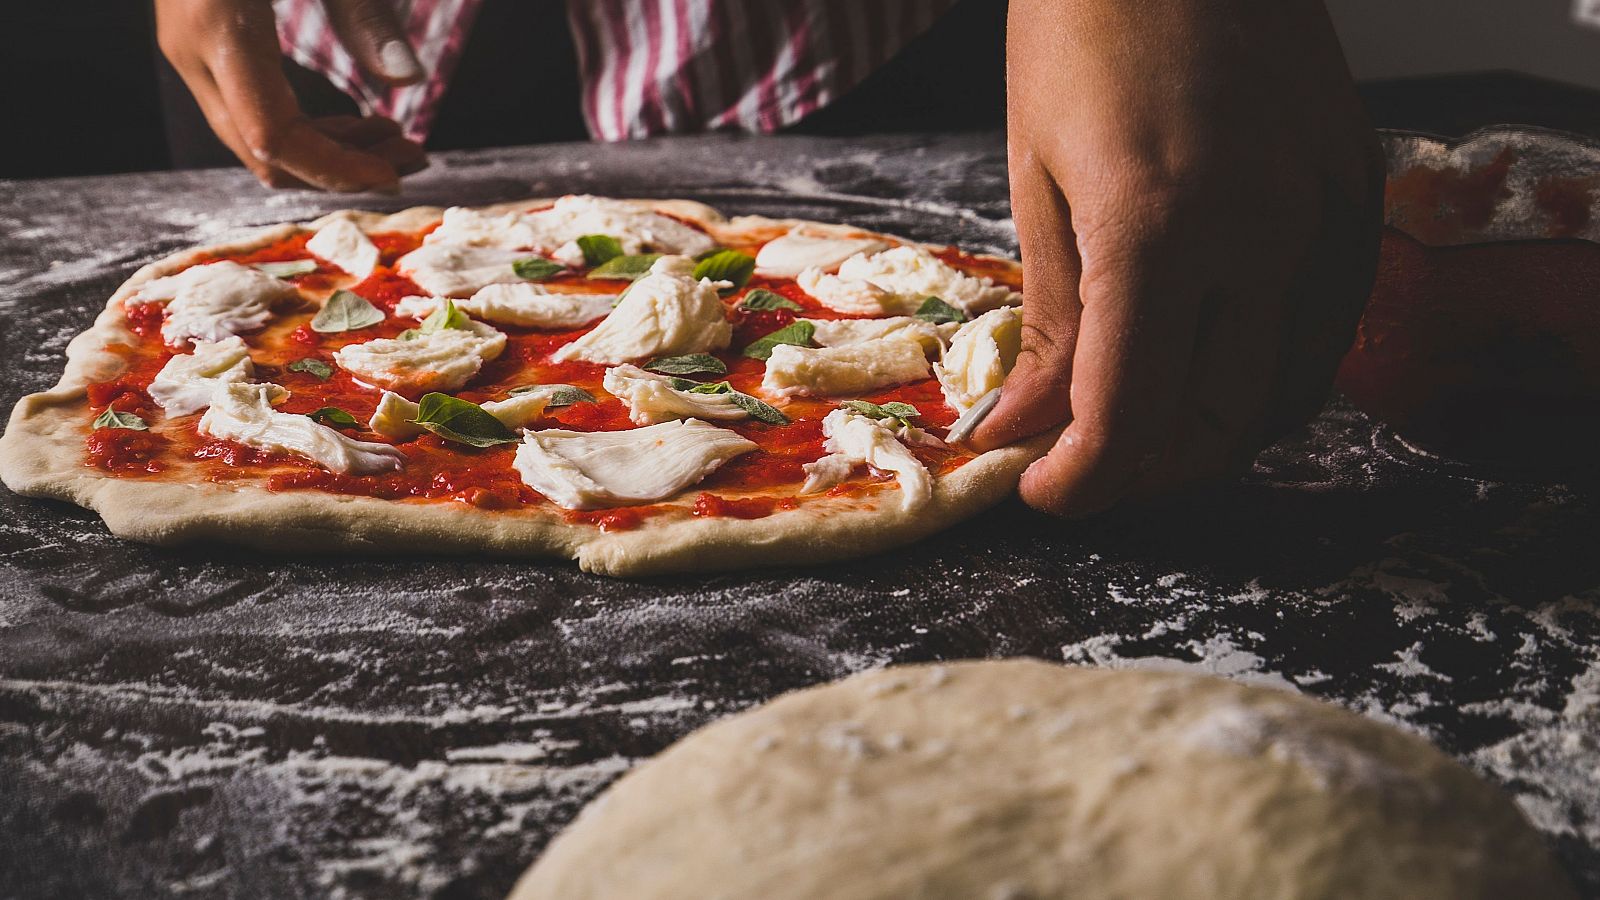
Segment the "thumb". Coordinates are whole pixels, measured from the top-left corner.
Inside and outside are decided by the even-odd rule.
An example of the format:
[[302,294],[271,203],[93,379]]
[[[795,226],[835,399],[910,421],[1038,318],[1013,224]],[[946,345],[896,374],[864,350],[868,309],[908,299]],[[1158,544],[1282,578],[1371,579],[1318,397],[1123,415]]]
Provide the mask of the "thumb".
[[1066,201],[1049,175],[1033,160],[1013,152],[1012,199],[1024,269],[1024,295],[1021,349],[1014,366],[1005,381],[1000,401],[968,440],[975,449],[986,450],[1008,445],[1067,421],[1071,417],[1070,396],[1072,365],[1081,310],[1078,287],[1082,267]]
[[422,80],[426,73],[406,38],[393,6],[386,0],[326,0],[326,6],[334,31],[362,69],[395,85],[411,84]]

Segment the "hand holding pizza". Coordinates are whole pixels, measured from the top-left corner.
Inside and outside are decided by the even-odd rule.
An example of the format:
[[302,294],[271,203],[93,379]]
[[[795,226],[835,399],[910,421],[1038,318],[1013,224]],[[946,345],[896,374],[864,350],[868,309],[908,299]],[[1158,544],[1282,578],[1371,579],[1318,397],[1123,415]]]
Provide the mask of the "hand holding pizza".
[[[163,51],[189,87],[215,133],[262,182],[271,187],[314,187],[337,191],[386,190],[396,188],[398,176],[423,168],[426,156],[420,145],[403,137],[395,121],[376,116],[334,116],[310,119],[300,108],[284,74],[270,0],[156,0],[158,40]],[[363,69],[395,85],[414,83],[424,74],[394,18],[393,8],[382,0],[326,0],[327,13],[339,37]]]
[[1319,412],[1374,279],[1383,183],[1382,159],[1324,10],[1316,0],[1165,0],[1134,5],[1117,0],[1013,0],[1008,13],[1008,114],[1011,191],[1026,277],[1022,352],[998,406],[973,438],[976,447],[994,448],[1071,420],[1058,442],[1021,480],[1021,494],[1030,504],[1062,515],[1089,515],[1125,498],[1154,494],[1244,470],[1263,447]]

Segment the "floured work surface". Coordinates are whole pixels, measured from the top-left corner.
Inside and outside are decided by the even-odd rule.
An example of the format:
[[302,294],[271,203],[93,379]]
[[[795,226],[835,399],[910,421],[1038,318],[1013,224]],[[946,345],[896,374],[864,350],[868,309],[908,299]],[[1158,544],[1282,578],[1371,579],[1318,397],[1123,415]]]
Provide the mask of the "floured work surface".
[[[13,864],[0,867],[0,895],[181,893],[187,896],[497,896],[580,805],[629,765],[706,721],[785,691],[891,661],[1017,655],[1108,665],[1187,666],[1305,691],[1420,731],[1515,793],[1589,894],[1600,892],[1600,520],[1592,489],[1491,481],[1416,456],[1339,404],[1306,435],[1274,448],[1244,486],[1179,509],[1087,523],[1060,524],[1010,504],[906,551],[828,568],[639,583],[583,576],[569,565],[415,559],[275,560],[233,550],[160,550],[111,539],[90,512],[0,494],[0,828]],[[242,226],[312,218],[329,208],[475,203],[565,191],[698,198],[729,211],[835,220],[980,251],[1011,252],[1001,137],[833,142],[702,140],[445,154],[398,199],[262,193],[239,171],[0,184],[1,407],[54,382],[64,346],[136,265]]]

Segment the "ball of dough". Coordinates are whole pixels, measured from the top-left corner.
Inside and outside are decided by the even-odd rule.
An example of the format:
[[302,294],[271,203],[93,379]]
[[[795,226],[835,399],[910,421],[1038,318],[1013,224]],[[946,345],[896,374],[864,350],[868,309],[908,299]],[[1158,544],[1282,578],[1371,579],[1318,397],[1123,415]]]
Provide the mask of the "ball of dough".
[[1421,739],[1303,696],[1206,677],[1165,672],[1079,668],[1018,660],[888,668],[793,694],[701,729],[623,777],[588,807],[520,881],[512,900],[685,898],[1033,900],[1037,898],[1481,898],[1574,896],[1563,874],[1508,798]]

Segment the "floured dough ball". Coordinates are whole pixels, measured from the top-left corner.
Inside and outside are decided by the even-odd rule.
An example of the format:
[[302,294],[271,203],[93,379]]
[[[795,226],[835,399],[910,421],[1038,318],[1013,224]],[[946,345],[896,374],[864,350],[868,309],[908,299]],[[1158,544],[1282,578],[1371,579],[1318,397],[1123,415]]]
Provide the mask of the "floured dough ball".
[[512,900],[681,898],[1022,900],[1032,898],[1563,898],[1574,896],[1561,872],[1507,797],[1420,739],[1317,701],[1284,692],[1184,674],[1070,668],[1030,660],[890,668],[797,693],[708,726],[626,775],[584,811],[517,885]]

